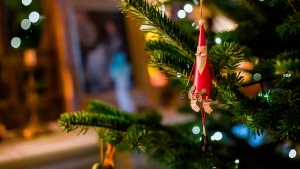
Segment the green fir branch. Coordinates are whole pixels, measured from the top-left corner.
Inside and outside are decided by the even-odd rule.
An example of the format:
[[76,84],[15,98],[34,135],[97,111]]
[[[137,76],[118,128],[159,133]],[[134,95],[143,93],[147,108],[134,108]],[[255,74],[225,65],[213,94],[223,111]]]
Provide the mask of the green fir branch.
[[276,132],[280,134],[282,139],[283,138],[290,138],[296,140],[300,139],[300,131],[298,125],[299,127],[300,119],[300,94],[299,90],[287,90],[281,89],[283,90],[278,90],[273,92],[270,96],[271,96],[273,109],[277,111],[277,115],[279,112],[281,115],[279,123],[277,127],[277,131]]
[[153,51],[155,50],[162,51],[171,55],[176,56],[176,58],[188,61],[190,61],[192,64],[194,60],[194,58],[187,57],[186,53],[182,53],[182,50],[181,50],[175,46],[172,45],[160,40],[154,40],[156,41],[149,40],[151,41],[147,41],[145,45],[145,50],[148,51]]
[[300,14],[298,11],[298,13],[291,15],[288,16],[281,25],[280,25],[276,27],[276,31],[281,38],[284,38],[288,36],[296,36],[300,34]]
[[120,147],[122,149],[127,149],[128,152],[128,150],[131,152],[136,149],[139,153],[144,152],[147,150],[146,143],[145,145],[145,140],[146,140],[148,135],[148,131],[146,127],[145,126],[137,125],[133,125],[129,127],[126,134],[123,138],[121,143],[117,146]]
[[233,42],[223,42],[222,44],[216,45],[211,49],[209,53],[209,57],[215,70],[218,72],[223,73],[232,73],[236,71],[237,70],[240,63],[241,62],[245,60],[250,60],[251,57],[250,50],[246,47]]
[[249,0],[244,0],[240,1],[241,5],[246,9],[252,14],[256,16],[255,18],[258,18],[264,20],[266,19],[265,10],[266,12],[265,6],[263,9],[262,4],[262,2],[261,1]]
[[289,51],[286,51],[278,55],[275,61],[277,62],[274,65],[274,76],[278,77],[277,78],[274,82],[278,87],[282,87],[286,88],[290,86],[296,86],[299,84],[300,80],[300,59],[299,61],[300,52],[299,50],[295,50],[293,49]]
[[126,129],[130,126],[131,122],[131,120],[130,119],[126,119],[119,116],[115,116],[98,114],[94,113],[86,112],[76,112],[72,113],[62,113],[58,122],[62,128],[62,131],[66,131],[69,132],[74,130],[78,128],[79,127],[100,127],[112,129],[122,131],[126,131]]
[[270,0],[272,1],[268,3],[272,6],[274,6],[280,3],[284,2],[284,0]]
[[217,79],[218,85],[217,83],[218,96],[218,100],[221,104],[225,104],[232,105],[234,102],[238,102],[239,88],[240,90],[243,81],[243,77],[241,75],[240,77],[240,72],[238,73],[229,73],[225,75],[218,76],[216,77]]
[[228,109],[234,116],[233,119],[234,121],[241,122],[248,126],[251,130],[259,134],[263,134],[265,131],[270,130],[278,134],[283,138],[290,138],[296,140],[300,138],[299,132],[300,114],[300,95],[299,90],[277,90],[273,91],[269,90],[270,91],[264,91],[251,98],[241,95],[237,96],[237,101],[232,104]]
[[278,59],[280,61],[291,59],[292,59],[294,60],[299,58],[300,54],[300,50],[293,49],[289,51],[286,51],[278,55],[276,59]]
[[[231,111],[234,115],[233,120],[236,121],[241,121],[249,127],[249,129],[259,134],[259,135],[264,133],[267,129],[275,127],[280,119],[279,115],[276,111],[272,109],[272,107],[270,103],[270,98],[265,96],[269,96],[270,92],[264,92],[266,93],[261,93],[251,98],[247,97],[239,97],[239,102],[235,102],[237,103],[232,106],[232,111]],[[273,114],[276,113],[278,114]]]
[[159,51],[154,51],[152,55],[151,54],[151,59],[149,65],[153,67],[158,67],[162,69],[165,73],[172,75],[178,75],[179,72],[182,78],[187,78],[191,70],[191,62],[189,62],[185,60],[181,60],[179,59],[175,56]]
[[277,127],[279,131],[276,131],[281,134],[281,138],[288,138],[297,140],[300,139],[300,130],[299,126],[300,122],[300,91],[298,90],[279,90],[274,92],[273,92],[271,96],[272,96],[273,103],[276,108],[277,112],[282,114],[281,118],[280,123]]
[[[136,149],[139,153],[146,151],[150,154],[153,159],[157,159],[162,165],[176,169],[181,169],[180,166],[190,166],[184,160],[179,161],[175,155],[180,153],[194,162],[191,166],[200,166],[206,168],[212,166],[221,166],[219,168],[224,168],[225,166],[221,165],[216,156],[210,155],[207,153],[200,153],[199,139],[192,139],[190,134],[186,133],[187,128],[181,125],[176,126],[164,126],[154,121],[160,119],[152,113],[142,116],[137,114],[128,116],[128,119],[121,120],[123,115],[116,113],[107,113],[101,114],[100,110],[104,110],[112,112],[118,112],[117,108],[114,108],[108,104],[106,105],[103,103],[94,101],[89,107],[93,107],[95,113],[89,112],[67,113],[62,114],[59,120],[59,125],[65,129],[61,131],[71,131],[77,128],[81,128],[87,131],[88,127],[94,127],[99,135],[105,140],[115,145],[121,150],[125,150],[131,152]],[[163,157],[157,155],[166,155]],[[199,147],[196,149],[193,147]]]
[[275,75],[281,75],[290,74],[294,76],[299,78],[300,69],[299,62],[300,62],[299,58],[294,59],[290,58],[290,59],[279,61],[278,59],[275,66]]

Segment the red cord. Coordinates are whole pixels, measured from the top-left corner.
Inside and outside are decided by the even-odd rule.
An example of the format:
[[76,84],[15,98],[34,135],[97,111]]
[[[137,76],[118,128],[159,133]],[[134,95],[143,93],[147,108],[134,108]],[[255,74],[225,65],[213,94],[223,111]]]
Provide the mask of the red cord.
[[188,81],[185,88],[187,88],[188,85],[192,74],[195,66],[196,60],[193,65],[192,69],[189,76]]

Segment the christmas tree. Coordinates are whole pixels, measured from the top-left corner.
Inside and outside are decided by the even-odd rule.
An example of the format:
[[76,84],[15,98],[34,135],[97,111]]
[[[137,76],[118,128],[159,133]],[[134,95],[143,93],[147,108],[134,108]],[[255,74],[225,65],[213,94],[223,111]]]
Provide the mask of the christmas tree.
[[[210,93],[213,100],[210,104],[213,110],[206,118],[206,136],[214,136],[214,132],[221,131],[227,141],[214,141],[214,137],[207,137],[209,143],[203,152],[200,135],[193,135],[190,131],[204,118],[202,113],[194,112],[188,104],[189,99],[183,99],[184,106],[179,107],[179,111],[187,110],[195,114],[195,121],[174,125],[161,125],[162,115],[154,109],[134,114],[129,114],[99,100],[92,101],[87,111],[62,113],[59,123],[64,131],[69,132],[79,128],[84,132],[93,127],[101,139],[120,150],[136,151],[145,151],[164,168],[181,169],[220,168],[277,168],[283,166],[290,168],[300,164],[296,158],[292,159],[288,157],[288,152],[295,152],[300,138],[300,99],[298,83],[300,66],[299,65],[299,36],[300,28],[299,1],[271,0],[248,0],[236,1],[212,0],[203,2],[203,5],[216,7],[238,24],[237,28],[231,31],[216,33],[206,31],[208,48],[208,56],[213,72],[210,80],[216,82],[214,88]],[[151,56],[149,64],[167,73],[176,85],[171,86],[179,86],[178,93],[182,89],[186,89],[189,80],[193,81],[191,73],[193,69],[198,51],[197,34],[180,23],[170,20],[158,5],[151,4],[144,0],[119,0],[118,4],[123,12],[129,12],[134,14],[133,19],[143,20],[148,29],[142,30],[154,33],[159,38],[153,38],[146,42],[145,50],[149,52]],[[243,89],[259,84],[261,90],[250,96],[244,93]],[[253,137],[265,139],[259,146],[249,145],[246,141],[250,142]],[[241,63],[251,63],[253,69],[247,70],[241,70]],[[242,126],[246,133],[237,135],[233,132],[238,126]],[[242,71],[249,73],[253,78],[247,80],[241,75]],[[212,42],[215,37],[222,39],[222,43],[216,45]],[[202,102],[206,100],[198,100]]]

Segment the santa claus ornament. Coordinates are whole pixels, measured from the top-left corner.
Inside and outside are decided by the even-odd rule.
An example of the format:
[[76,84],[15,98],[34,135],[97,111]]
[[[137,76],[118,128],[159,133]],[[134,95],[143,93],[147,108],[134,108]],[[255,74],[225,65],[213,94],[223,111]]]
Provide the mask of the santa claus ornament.
[[[200,112],[202,117],[202,122],[203,130],[202,128],[201,147],[202,151],[206,151],[208,146],[206,128],[205,130],[206,113],[210,114],[214,110],[210,107],[211,99],[211,95],[212,85],[213,73],[211,65],[211,62],[208,57],[206,41],[205,33],[204,28],[205,21],[201,18],[199,21],[199,37],[197,49],[196,54],[195,52],[196,57],[190,76],[190,78],[193,72],[193,83],[192,87],[188,90],[188,96],[190,100],[190,105],[192,109],[196,112]],[[202,0],[201,0],[200,5],[200,13],[202,10]],[[188,82],[189,84],[189,79]]]

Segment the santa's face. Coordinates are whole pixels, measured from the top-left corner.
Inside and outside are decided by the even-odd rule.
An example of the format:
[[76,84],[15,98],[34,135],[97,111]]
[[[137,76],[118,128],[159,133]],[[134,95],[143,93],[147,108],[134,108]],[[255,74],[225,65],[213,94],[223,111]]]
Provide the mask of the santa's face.
[[200,52],[199,52],[201,57],[206,57],[207,55],[207,47],[205,46],[200,46]]
[[197,64],[197,68],[200,74],[202,74],[203,71],[206,64],[207,56],[207,47],[205,46],[202,46],[198,47],[196,55],[198,57],[196,58]]

